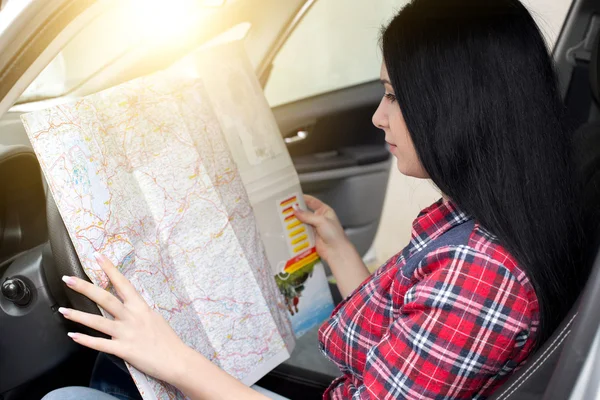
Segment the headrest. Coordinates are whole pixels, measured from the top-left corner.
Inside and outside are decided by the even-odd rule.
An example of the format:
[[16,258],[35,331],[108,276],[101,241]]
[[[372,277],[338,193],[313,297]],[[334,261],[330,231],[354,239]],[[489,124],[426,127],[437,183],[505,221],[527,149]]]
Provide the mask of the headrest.
[[594,45],[592,51],[589,69],[589,77],[592,94],[594,99],[596,103],[600,105],[600,69],[600,33],[595,40]]

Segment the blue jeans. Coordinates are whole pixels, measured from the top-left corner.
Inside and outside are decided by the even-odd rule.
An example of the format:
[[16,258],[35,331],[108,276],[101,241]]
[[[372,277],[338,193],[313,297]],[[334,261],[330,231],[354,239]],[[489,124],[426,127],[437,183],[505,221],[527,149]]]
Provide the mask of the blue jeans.
[[[68,387],[66,388],[58,389],[45,396],[42,400],[117,400],[118,398],[94,389],[82,387]],[[273,400],[288,400],[288,399],[267,390],[254,386],[253,389]]]
[[[82,387],[68,387],[56,390],[46,395],[42,400],[143,400],[123,361],[119,358],[101,353],[97,358],[92,375],[90,388]],[[288,400],[288,399],[260,387],[254,386],[251,388],[274,400]]]
[[90,384],[90,388],[78,387],[72,387],[59,389],[50,393],[43,398],[43,400],[58,400],[62,399],[69,400],[143,400],[124,363],[121,359],[100,352],[93,370]]
[[118,400],[118,398],[100,391],[94,389],[83,387],[67,387],[60,389],[56,390],[46,395],[42,400]]

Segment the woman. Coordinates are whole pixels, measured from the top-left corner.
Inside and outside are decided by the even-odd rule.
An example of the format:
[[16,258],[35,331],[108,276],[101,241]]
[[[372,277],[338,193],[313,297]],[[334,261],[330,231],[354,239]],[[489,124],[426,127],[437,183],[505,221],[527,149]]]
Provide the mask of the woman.
[[[316,199],[307,196],[307,204],[314,212],[296,210],[297,218],[315,227],[318,252],[330,265],[345,300],[320,330],[320,345],[327,356],[340,367],[343,376],[333,383],[323,397],[332,399],[427,398],[483,399],[491,394],[549,336],[570,307],[585,280],[585,273],[577,269],[576,255],[580,245],[578,201],[570,157],[570,134],[563,125],[563,109],[556,87],[552,64],[543,40],[529,12],[516,0],[415,0],[400,11],[382,33],[383,63],[380,76],[386,92],[372,120],[383,132],[402,174],[434,181],[444,198],[423,211],[414,222],[411,243],[371,276],[349,241],[332,209]],[[112,340],[70,334],[77,343],[124,359],[144,372],[174,385],[193,399],[216,398],[257,399],[262,397],[236,380],[184,345],[160,316],[152,312],[124,277],[102,256],[98,260],[118,291],[120,300],[80,279],[64,278],[69,287],[91,298],[115,317],[115,322],[72,310],[60,310],[67,318],[106,333]],[[64,398],[70,389],[65,389],[48,398]],[[100,398],[91,392],[78,398]]]

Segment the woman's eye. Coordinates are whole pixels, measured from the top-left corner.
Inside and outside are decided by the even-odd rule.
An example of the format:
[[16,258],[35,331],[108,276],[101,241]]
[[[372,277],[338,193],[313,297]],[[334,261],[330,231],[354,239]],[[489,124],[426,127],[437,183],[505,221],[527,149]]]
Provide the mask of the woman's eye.
[[394,102],[396,101],[396,98],[394,94],[389,93],[385,93],[385,95],[384,95],[386,99],[393,103]]

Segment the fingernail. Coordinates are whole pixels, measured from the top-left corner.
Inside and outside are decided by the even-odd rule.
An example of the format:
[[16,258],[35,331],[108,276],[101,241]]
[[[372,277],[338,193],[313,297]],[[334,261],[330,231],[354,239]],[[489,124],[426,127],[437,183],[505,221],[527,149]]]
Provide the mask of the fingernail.
[[63,276],[62,279],[66,284],[68,286],[74,286],[75,284],[75,278],[68,276]]
[[298,204],[294,204],[293,203],[292,208],[297,211],[299,210],[299,208]]
[[94,253],[94,256],[97,262],[100,263],[104,261],[104,256],[102,254],[98,253]]
[[73,339],[77,339],[78,335],[77,333],[70,332],[66,334],[68,335],[68,336]]
[[58,310],[58,312],[65,316],[69,315],[70,311],[69,309],[62,307],[61,306]]

